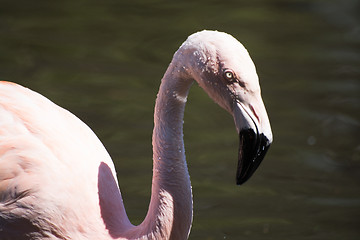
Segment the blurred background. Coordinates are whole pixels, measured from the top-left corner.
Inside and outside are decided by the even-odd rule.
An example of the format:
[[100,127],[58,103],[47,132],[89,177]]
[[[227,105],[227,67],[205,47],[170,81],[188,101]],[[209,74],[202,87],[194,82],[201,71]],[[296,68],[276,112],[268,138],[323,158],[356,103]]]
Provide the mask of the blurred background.
[[151,137],[153,124],[153,107],[160,80],[177,48],[190,34],[203,29],[210,29],[228,32],[244,44],[257,66],[263,97],[273,129],[274,142],[260,168],[246,184],[239,187],[235,185],[238,139],[231,116],[211,101],[196,84],[191,89],[185,114],[184,134],[187,158],[193,187],[194,201],[194,222],[189,239],[355,239],[360,239],[360,5],[358,0],[318,0],[186,1],[143,0],[121,1],[110,0],[98,1],[20,1],[0,0],[0,79],[12,81],[28,87],[42,94],[61,106],[67,108],[90,126],[103,142],[115,162],[120,185],[128,215],[134,224],[140,223],[146,214],[150,196],[152,165]]

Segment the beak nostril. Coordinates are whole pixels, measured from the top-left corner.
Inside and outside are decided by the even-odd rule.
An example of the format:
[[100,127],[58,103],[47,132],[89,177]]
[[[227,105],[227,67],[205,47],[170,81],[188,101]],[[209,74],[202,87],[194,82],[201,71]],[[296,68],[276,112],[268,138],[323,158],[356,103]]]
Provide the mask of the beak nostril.
[[255,109],[254,108],[250,103],[249,105],[251,110],[254,115],[259,123],[260,123],[260,120],[257,114],[256,113]]

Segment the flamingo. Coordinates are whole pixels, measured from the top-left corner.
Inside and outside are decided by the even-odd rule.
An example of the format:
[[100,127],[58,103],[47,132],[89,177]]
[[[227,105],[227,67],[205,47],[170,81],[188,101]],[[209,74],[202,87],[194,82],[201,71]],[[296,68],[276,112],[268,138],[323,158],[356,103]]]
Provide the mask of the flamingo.
[[193,210],[192,191],[185,156],[183,138],[183,115],[189,89],[195,80],[213,100],[233,116],[240,141],[236,183],[241,184],[248,180],[258,167],[272,141],[272,133],[268,117],[261,96],[258,78],[255,67],[247,51],[240,42],[227,33],[205,30],[190,35],[176,52],[162,79],[155,106],[153,134],[152,138],[153,152],[153,173],[151,199],[146,217],[141,224],[134,226],[127,217],[117,179],[113,162],[101,142],[89,127],[70,112],[60,107],[41,95],[29,89],[16,84],[4,81],[0,83],[0,239],[159,239],[188,239],[192,222]]

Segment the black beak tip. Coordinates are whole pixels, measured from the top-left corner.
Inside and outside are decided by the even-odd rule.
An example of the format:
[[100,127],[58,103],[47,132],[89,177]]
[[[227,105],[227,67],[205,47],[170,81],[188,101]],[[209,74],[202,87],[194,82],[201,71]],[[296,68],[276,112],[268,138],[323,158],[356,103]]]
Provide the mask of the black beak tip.
[[264,134],[257,135],[251,128],[246,130],[242,130],[239,135],[240,141],[238,164],[238,167],[236,175],[236,184],[241,185],[245,183],[253,174],[259,166],[264,158],[269,147],[271,142],[267,138]]
[[247,181],[249,179],[246,179],[236,178],[236,185],[240,186],[241,185]]
[[241,185],[245,183],[250,177],[245,178],[241,177],[237,177],[236,180],[236,185],[240,186]]

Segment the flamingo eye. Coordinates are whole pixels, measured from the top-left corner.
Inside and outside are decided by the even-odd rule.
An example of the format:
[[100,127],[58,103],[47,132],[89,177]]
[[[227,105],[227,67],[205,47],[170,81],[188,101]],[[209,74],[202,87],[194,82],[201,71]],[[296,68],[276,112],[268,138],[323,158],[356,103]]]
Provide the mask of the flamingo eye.
[[235,76],[232,70],[227,69],[227,70],[224,71],[224,78],[229,81],[233,81],[235,80]]

